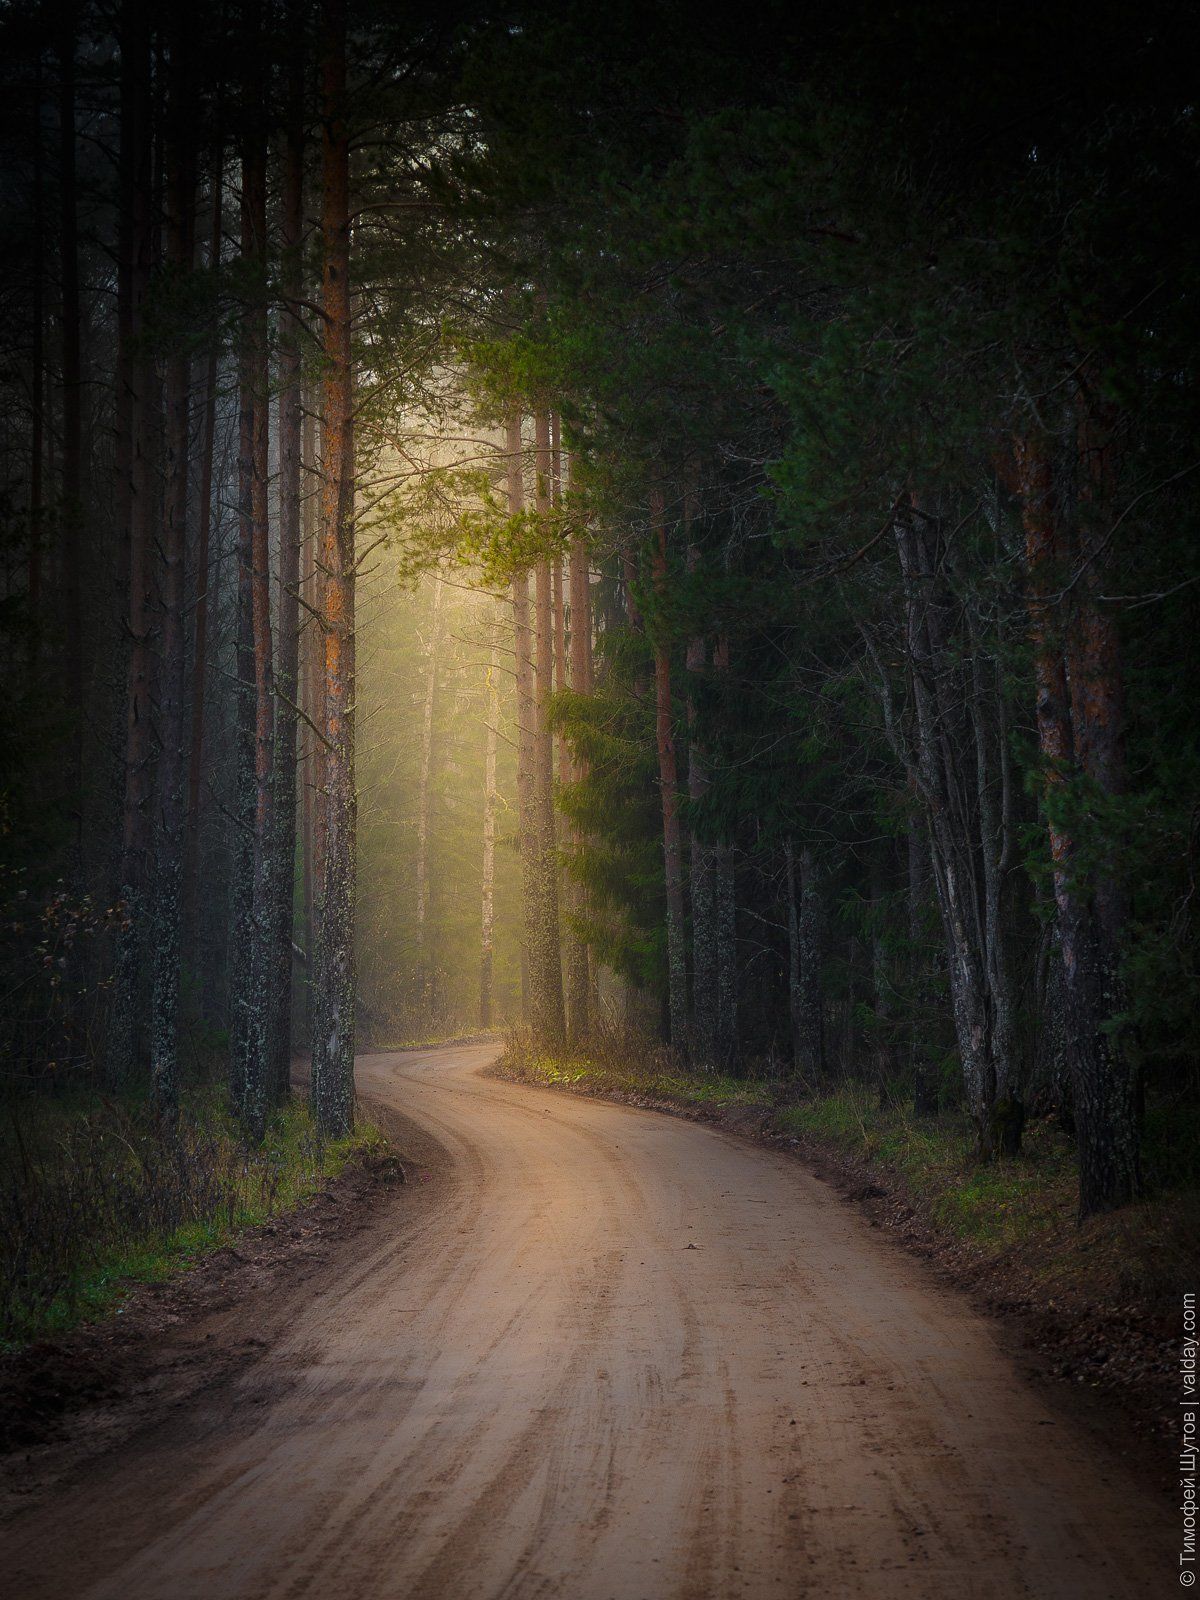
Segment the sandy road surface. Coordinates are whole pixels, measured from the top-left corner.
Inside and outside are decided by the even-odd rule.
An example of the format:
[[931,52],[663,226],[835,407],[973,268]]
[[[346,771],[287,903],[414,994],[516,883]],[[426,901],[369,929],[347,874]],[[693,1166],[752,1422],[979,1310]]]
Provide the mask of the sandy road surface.
[[797,1163],[684,1120],[479,1079],[493,1046],[360,1058],[360,1087],[398,1106],[450,1153],[447,1176],[405,1194],[398,1216],[318,1297],[298,1303],[291,1331],[238,1380],[87,1473],[51,1506],[17,1519],[0,1542],[0,1587],[7,1595],[116,1600],[374,1600],[534,1600],[641,1600],[792,1596],[1087,1596],[1164,1595],[1177,1587],[1169,1516],[1024,1385],[982,1320],[881,1239]]

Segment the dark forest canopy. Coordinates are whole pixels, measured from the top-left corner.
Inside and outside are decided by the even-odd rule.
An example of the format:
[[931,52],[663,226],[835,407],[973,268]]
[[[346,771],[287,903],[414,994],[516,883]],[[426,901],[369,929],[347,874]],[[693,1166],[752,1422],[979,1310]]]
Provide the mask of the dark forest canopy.
[[1156,1178],[1140,1158],[1144,1116],[1196,1089],[1199,554],[1196,10],[1188,5],[457,5],[247,0],[208,14],[83,0],[4,8],[3,205],[8,254],[0,448],[4,1071],[19,1086],[82,1073],[117,1087],[147,1076],[169,1120],[192,1041],[227,1052],[230,1092],[251,1138],[286,1085],[293,1041],[312,1048],[315,1111],[331,1132],[350,1125],[356,1016],[372,1037],[525,1019],[547,1046],[582,1045],[620,1003],[695,1070],[765,1071],[808,1087],[850,1073],[928,1112],[961,1105],[985,1160],[1017,1150],[1030,1111],[1055,1115],[1077,1136],[1082,1214],[1123,1205]]

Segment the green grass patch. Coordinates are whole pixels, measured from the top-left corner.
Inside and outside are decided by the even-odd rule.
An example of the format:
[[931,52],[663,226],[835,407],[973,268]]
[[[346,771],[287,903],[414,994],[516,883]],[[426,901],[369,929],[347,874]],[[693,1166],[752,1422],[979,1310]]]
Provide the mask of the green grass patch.
[[1058,1226],[1073,1213],[1076,1180],[1072,1147],[1062,1131],[1049,1121],[1032,1121],[1027,1127],[1021,1155],[986,1164],[977,1159],[973,1132],[964,1116],[949,1111],[933,1119],[918,1119],[901,1106],[879,1107],[877,1094],[857,1086],[849,1086],[780,1110],[774,1119],[778,1128],[852,1158],[885,1167],[901,1176],[911,1197],[925,1204],[936,1223],[955,1237],[1002,1249]]
[[384,1142],[376,1129],[365,1124],[346,1140],[330,1143],[321,1140],[305,1101],[295,1098],[273,1112],[262,1145],[246,1145],[217,1088],[201,1087],[187,1094],[176,1131],[163,1132],[139,1097],[109,1100],[87,1091],[9,1099],[0,1112],[0,1344],[12,1348],[111,1312],[134,1283],[162,1282],[242,1232],[300,1204],[346,1167]]
[[583,1056],[551,1056],[541,1051],[514,1051],[511,1046],[499,1063],[501,1070],[513,1071],[525,1081],[553,1087],[580,1088],[596,1093],[634,1096],[687,1105],[720,1107],[762,1105],[771,1099],[762,1085],[717,1074],[692,1074],[665,1067],[645,1066],[613,1059],[596,1060]]

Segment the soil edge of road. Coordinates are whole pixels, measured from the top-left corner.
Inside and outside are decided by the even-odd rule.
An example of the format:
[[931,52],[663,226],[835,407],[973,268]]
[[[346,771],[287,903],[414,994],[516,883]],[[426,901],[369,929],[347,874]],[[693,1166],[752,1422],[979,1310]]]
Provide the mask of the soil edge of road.
[[923,1264],[941,1286],[965,1297],[974,1311],[988,1318],[997,1342],[1020,1373],[1059,1414],[1083,1428],[1101,1453],[1134,1469],[1141,1481],[1166,1497],[1176,1494],[1177,1476],[1173,1451],[1174,1375],[1159,1329],[1137,1327],[1127,1363],[1116,1363],[1117,1381],[1102,1385],[1087,1382],[1086,1363],[1098,1344],[1109,1347],[1130,1330],[1078,1307],[1067,1308],[1030,1296],[1028,1286],[946,1232],[909,1196],[895,1172],[772,1128],[773,1109],[769,1105],[720,1107],[568,1082],[548,1082],[505,1063],[503,1056],[480,1075],[538,1090],[626,1105],[708,1125],[729,1136],[791,1156],[907,1256]]

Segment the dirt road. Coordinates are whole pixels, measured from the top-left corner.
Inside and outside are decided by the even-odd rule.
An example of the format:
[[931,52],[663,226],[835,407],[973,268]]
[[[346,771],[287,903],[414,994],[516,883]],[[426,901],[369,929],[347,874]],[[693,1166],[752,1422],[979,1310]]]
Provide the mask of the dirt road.
[[1176,1588],[1170,1517],[1020,1380],[989,1328],[793,1161],[688,1121],[480,1079],[494,1046],[362,1057],[359,1087],[403,1110],[450,1155],[445,1175],[405,1193],[399,1217],[314,1299],[298,1302],[290,1332],[238,1379],[61,1490],[53,1504],[16,1519],[0,1541],[0,1586],[8,1596],[132,1600],[484,1600],[730,1600],[734,1597],[1085,1597],[1165,1594]]

